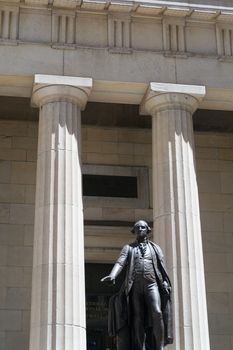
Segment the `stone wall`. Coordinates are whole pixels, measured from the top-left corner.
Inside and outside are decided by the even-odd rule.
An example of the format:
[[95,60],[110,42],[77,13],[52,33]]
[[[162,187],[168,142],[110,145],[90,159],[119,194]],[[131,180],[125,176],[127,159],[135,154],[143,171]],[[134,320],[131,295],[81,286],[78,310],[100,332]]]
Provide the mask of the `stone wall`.
[[37,123],[24,122],[18,121],[5,121],[1,120],[0,123],[0,350],[19,350],[28,349],[29,320],[30,310],[31,277],[33,234],[34,210],[34,203],[36,164]]
[[197,164],[200,199],[202,229],[206,282],[211,349],[212,350],[222,349],[229,350],[233,350],[233,139],[232,134],[219,134],[199,133],[195,135]]

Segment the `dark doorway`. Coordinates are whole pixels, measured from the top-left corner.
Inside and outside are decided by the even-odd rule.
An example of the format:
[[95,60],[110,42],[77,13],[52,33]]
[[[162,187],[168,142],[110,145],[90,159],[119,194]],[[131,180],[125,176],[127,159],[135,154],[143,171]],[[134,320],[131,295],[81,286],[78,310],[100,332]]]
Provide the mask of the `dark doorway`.
[[109,298],[120,289],[120,286],[123,280],[123,276],[120,276],[115,286],[108,286],[100,282],[100,279],[110,273],[112,266],[111,264],[86,264],[85,268],[86,284],[86,308],[87,330],[87,350],[116,350],[116,340],[112,337],[108,337],[108,306]]

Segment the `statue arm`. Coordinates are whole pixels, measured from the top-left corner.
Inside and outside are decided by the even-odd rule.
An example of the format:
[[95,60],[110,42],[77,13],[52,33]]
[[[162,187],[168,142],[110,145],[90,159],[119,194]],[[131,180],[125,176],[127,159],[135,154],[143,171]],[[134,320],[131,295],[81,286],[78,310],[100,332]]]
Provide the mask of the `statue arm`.
[[115,280],[122,270],[127,263],[127,262],[129,247],[127,244],[126,246],[124,246],[118,258],[111,271],[109,275],[101,279],[101,282],[107,282],[109,281],[115,283]]

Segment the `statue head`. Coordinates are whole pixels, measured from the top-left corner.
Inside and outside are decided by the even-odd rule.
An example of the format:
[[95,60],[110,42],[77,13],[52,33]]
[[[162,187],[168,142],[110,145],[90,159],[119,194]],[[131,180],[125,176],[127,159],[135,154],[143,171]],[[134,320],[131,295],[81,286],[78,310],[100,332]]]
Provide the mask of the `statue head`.
[[147,236],[151,231],[151,229],[148,224],[145,220],[140,220],[136,222],[135,223],[131,231],[132,233],[136,234],[138,238],[142,238]]

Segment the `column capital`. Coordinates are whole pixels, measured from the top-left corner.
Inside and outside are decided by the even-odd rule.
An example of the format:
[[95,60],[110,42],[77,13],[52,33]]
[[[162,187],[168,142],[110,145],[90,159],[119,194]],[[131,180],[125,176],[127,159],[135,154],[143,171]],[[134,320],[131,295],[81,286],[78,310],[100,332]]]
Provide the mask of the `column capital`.
[[159,83],[151,82],[143,99],[140,108],[141,114],[148,114],[153,115],[157,112],[170,109],[175,110],[175,109],[184,110],[188,111],[192,113],[197,109],[199,104],[205,95],[206,91],[205,86],[191,85],[187,85],[164,83]]
[[82,111],[84,109],[88,99],[93,84],[93,80],[90,78],[77,77],[63,76],[49,75],[45,75],[35,74],[34,79],[31,102],[32,101],[32,106],[36,106],[40,107],[42,105],[50,102],[67,101],[77,104]]

